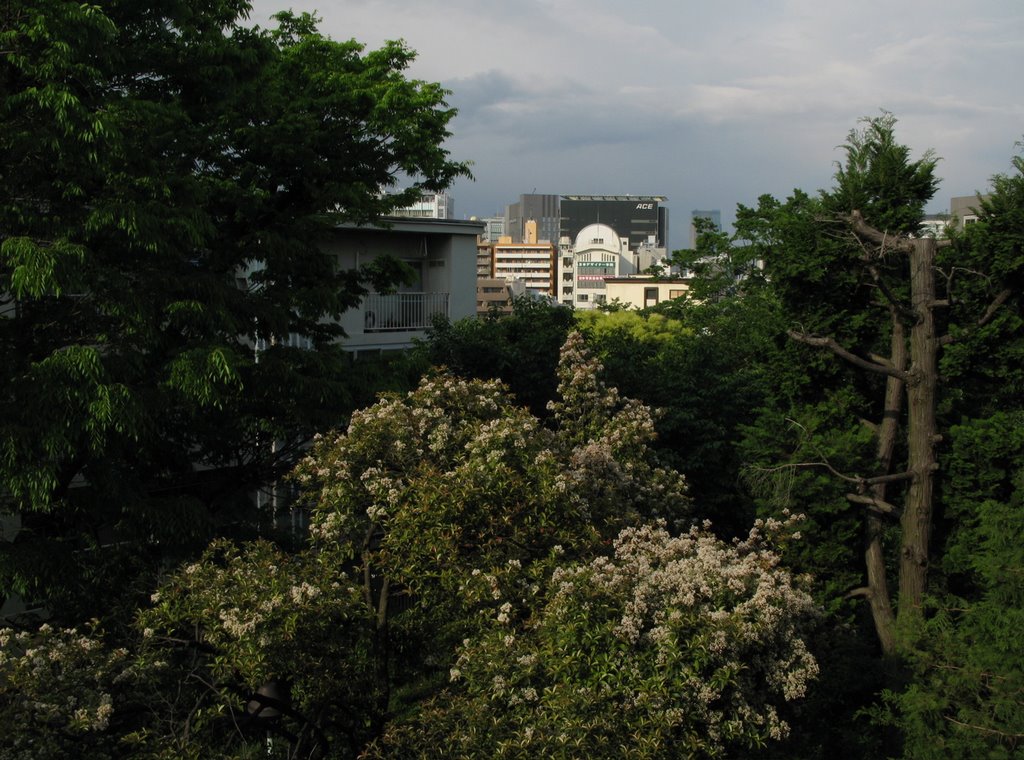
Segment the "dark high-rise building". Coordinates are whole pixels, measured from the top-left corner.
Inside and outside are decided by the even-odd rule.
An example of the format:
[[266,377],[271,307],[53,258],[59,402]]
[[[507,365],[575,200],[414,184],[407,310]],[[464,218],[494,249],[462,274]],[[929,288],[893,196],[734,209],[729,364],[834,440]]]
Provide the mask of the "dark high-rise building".
[[668,199],[662,196],[637,196],[627,195],[613,196],[563,195],[560,201],[561,212],[560,237],[567,237],[574,241],[579,232],[588,225],[598,223],[610,226],[620,237],[629,237],[629,250],[634,251],[653,238],[655,247],[668,247],[668,209],[661,205]]
[[558,243],[560,218],[558,195],[532,193],[519,195],[519,202],[507,205],[505,215],[505,234],[511,237],[513,243],[524,243],[525,227],[527,221],[536,221],[538,240]]

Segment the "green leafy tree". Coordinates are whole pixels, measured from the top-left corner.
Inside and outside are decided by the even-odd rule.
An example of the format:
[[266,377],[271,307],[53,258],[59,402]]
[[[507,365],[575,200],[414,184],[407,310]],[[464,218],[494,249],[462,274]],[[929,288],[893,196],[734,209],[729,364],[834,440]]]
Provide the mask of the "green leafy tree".
[[675,538],[658,525],[627,529],[615,539],[613,555],[551,568],[539,562],[531,572],[508,576],[497,591],[479,577],[465,589],[470,596],[494,599],[480,633],[464,642],[450,676],[453,686],[407,723],[397,722],[368,754],[372,757],[630,757],[647,758],[739,756],[782,740],[791,729],[780,713],[785,703],[802,697],[818,668],[805,639],[818,614],[809,594],[780,566],[765,537],[787,527],[772,520],[758,525],[744,541],[728,545],[697,527]]
[[[756,423],[746,428],[745,453],[772,482],[775,502],[808,512],[808,547],[787,559],[818,568],[831,609],[842,612],[846,595],[866,598],[874,637],[887,654],[884,678],[898,717],[889,724],[901,729],[907,757],[1001,755],[1016,739],[998,716],[1007,715],[1005,693],[987,687],[976,663],[1010,662],[1012,608],[998,612],[984,601],[998,588],[993,576],[980,568],[1013,564],[1008,547],[989,540],[991,520],[1013,516],[1013,475],[1021,465],[1005,422],[1019,411],[1020,284],[1020,177],[996,177],[992,199],[978,201],[984,221],[941,241],[916,237],[920,215],[935,186],[935,159],[928,153],[916,162],[895,138],[895,120],[885,115],[851,134],[833,189],[814,198],[797,192],[783,204],[761,202],[755,212],[765,220],[765,258],[770,286],[779,295],[791,338],[773,367],[774,386]],[[1015,682],[1013,667],[986,671],[999,684]],[[866,705],[864,683],[850,687],[850,701]],[[883,750],[899,755],[899,736],[891,735]],[[980,631],[988,625],[992,643],[982,643]]]
[[595,311],[578,313],[577,320],[592,348],[605,365],[608,378],[625,394],[658,409],[656,447],[676,469],[686,474],[691,494],[702,518],[711,519],[720,535],[744,536],[755,516],[753,501],[741,477],[743,464],[739,444],[744,426],[750,423],[770,390],[769,357],[777,351],[776,341],[784,327],[778,307],[768,291],[763,288],[738,296],[699,303],[679,301],[644,312],[623,311],[605,315]]
[[[111,593],[131,588],[131,578],[157,560],[188,555],[225,527],[253,520],[248,494],[285,473],[311,431],[339,422],[354,402],[334,317],[355,304],[371,285],[382,287],[404,276],[398,263],[338,272],[320,246],[338,221],[369,221],[402,204],[423,188],[440,189],[467,170],[442,148],[453,113],[440,86],[404,77],[413,54],[397,42],[367,53],[357,42],[335,42],[318,34],[313,16],[280,13],[274,31],[247,28],[245,0],[140,3],[112,0],[93,5],[57,0],[8,3],[0,12],[0,174],[4,188],[0,213],[0,510],[21,512],[25,527],[15,544],[0,546],[0,590],[50,601],[52,609],[73,619],[111,608]],[[311,339],[315,352],[288,347],[295,334]],[[413,178],[407,194],[384,194],[404,176]]]
[[107,647],[95,631],[53,628],[45,625],[33,633],[0,629],[0,748],[3,757],[15,759],[41,758],[46,760],[77,755],[99,758],[122,757],[132,749],[132,742],[127,738],[139,725],[123,708],[128,702],[137,706],[153,696],[145,666],[141,666],[127,649]]
[[[978,202],[979,220],[964,231],[939,269],[955,295],[951,308],[951,340],[943,352],[941,370],[948,391],[941,412],[950,421],[943,449],[942,499],[936,533],[943,550],[936,563],[937,581],[926,601],[927,623],[915,640],[910,663],[912,678],[906,688],[892,688],[888,694],[891,720],[906,733],[906,756],[929,758],[1021,756],[1024,740],[1021,730],[1022,647],[1020,629],[1024,600],[1020,595],[1021,539],[1024,523],[1021,500],[1024,465],[1023,411],[1019,400],[1022,383],[1020,355],[1024,334],[1019,297],[1024,263],[1024,161],[1018,156],[1013,160],[1014,174],[993,177],[991,194]],[[973,304],[991,303],[980,315]]]
[[[346,433],[320,439],[296,472],[299,484],[312,495],[311,535],[315,546],[361,568],[363,596],[376,621],[380,684],[387,686],[395,666],[406,683],[432,674],[421,665],[433,661],[435,675],[473,625],[459,590],[475,572],[487,571],[495,583],[504,571],[543,559],[557,544],[571,557],[584,556],[644,515],[681,520],[689,510],[682,477],[659,465],[651,447],[655,428],[650,411],[639,402],[623,399],[600,379],[600,366],[588,355],[580,335],[572,334],[565,344],[558,370],[559,399],[551,404],[552,427],[546,427],[495,381],[464,380],[445,373],[427,377],[416,390],[404,396],[390,396],[354,416]],[[379,693],[382,713],[392,696],[386,688]],[[394,653],[406,659],[397,666],[390,661]]]
[[746,237],[748,230],[743,229],[742,207],[736,233],[732,236],[717,227],[711,218],[696,218],[693,222],[697,235],[695,248],[673,251],[672,263],[687,272],[692,279],[687,294],[687,300],[699,302],[717,301],[734,297],[740,294],[757,290],[764,285],[763,264],[759,257],[759,247]]
[[[962,482],[953,484],[954,498],[971,491],[976,497],[962,527],[947,547],[942,569],[951,575],[951,591],[926,599],[927,620],[908,659],[913,679],[903,688],[894,688],[885,693],[890,712],[885,718],[904,730],[906,758],[1021,757],[1024,752],[1024,713],[1019,696],[1024,688],[1023,647],[1020,631],[1024,613],[1024,599],[1020,577],[1024,561],[1024,502],[1024,471],[1002,469],[1020,466],[1024,445],[1020,431],[1021,412],[969,425],[972,430],[956,429],[952,464],[965,475]],[[994,456],[990,461],[972,459],[969,468],[959,456],[977,453],[982,445]]]
[[555,398],[557,390],[556,370],[560,349],[575,324],[573,309],[528,297],[515,298],[512,315],[491,314],[482,319],[466,319],[453,322],[442,319],[433,325],[429,340],[422,348],[422,361],[429,366],[442,366],[463,377],[485,379],[500,379],[536,416],[547,416],[547,403]]
[[[837,169],[835,189],[807,207],[812,213],[785,228],[768,268],[788,310],[798,322],[788,333],[793,340],[828,351],[851,365],[885,380],[881,403],[863,409],[860,415],[868,420],[877,413],[874,473],[846,477],[853,485],[846,499],[865,508],[867,539],[865,552],[867,584],[861,591],[870,604],[877,634],[885,652],[896,650],[896,618],[905,623],[918,616],[926,585],[934,499],[933,487],[938,436],[936,416],[940,329],[936,319],[939,297],[935,277],[936,240],[914,237],[924,206],[935,190],[934,159],[929,155],[911,162],[908,149],[895,141],[894,120],[889,115],[866,121],[864,130],[851,132],[846,148],[846,162]],[[899,585],[898,607],[889,591],[887,562],[883,545],[884,520],[900,516]],[[896,446],[905,404],[908,442],[905,464],[899,462]],[[888,500],[888,491],[905,486],[902,508]]]
[[[312,500],[311,545],[290,555],[262,540],[238,545],[222,540],[169,575],[136,618],[132,646],[90,682],[90,672],[106,662],[112,650],[96,636],[84,637],[92,657],[68,662],[65,678],[50,678],[64,645],[47,628],[35,634],[3,634],[0,693],[9,747],[28,746],[53,728],[55,743],[81,739],[117,752],[131,746],[137,756],[239,757],[265,753],[263,727],[271,727],[280,755],[353,757],[384,730],[393,714],[408,713],[445,681],[459,642],[479,631],[504,585],[557,555],[566,562],[604,552],[621,527],[655,513],[684,520],[690,510],[681,476],[659,466],[650,448],[654,425],[649,410],[606,386],[578,334],[568,340],[559,369],[560,399],[552,404],[550,428],[529,413],[496,381],[465,381],[443,373],[431,374],[411,394],[390,396],[354,415],[346,433],[321,437],[296,474]],[[81,684],[83,717],[104,706],[105,723],[50,725],[50,706]],[[283,715],[271,725],[253,716],[255,695],[272,687]],[[54,665],[43,671],[33,666],[36,657]],[[134,681],[120,677],[135,662]],[[466,595],[468,585],[486,593]]]
[[36,631],[0,631],[0,755],[13,758],[114,757],[162,758],[253,757],[353,757],[372,736],[374,705],[366,697],[375,687],[370,647],[373,628],[357,584],[336,564],[317,554],[288,555],[265,541],[237,546],[222,540],[214,543],[201,557],[170,575],[137,617],[130,637],[117,647],[99,630],[54,629],[46,624]]

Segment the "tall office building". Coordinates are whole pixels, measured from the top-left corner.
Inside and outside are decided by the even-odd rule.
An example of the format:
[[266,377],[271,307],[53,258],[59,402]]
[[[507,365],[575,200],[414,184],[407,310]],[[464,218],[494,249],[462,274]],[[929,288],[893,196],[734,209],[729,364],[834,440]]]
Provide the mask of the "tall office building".
[[667,247],[668,237],[668,209],[661,205],[668,199],[662,196],[641,196],[623,195],[615,196],[563,195],[560,200],[561,216],[559,239],[567,238],[574,242],[582,230],[592,224],[600,224],[612,228],[617,235],[628,239],[628,250],[634,252],[643,246]]
[[557,243],[559,236],[560,213],[558,195],[532,193],[520,195],[518,201],[506,206],[504,235],[509,236],[514,243],[524,242],[526,233],[526,222],[536,221],[538,240]]
[[710,220],[718,231],[722,231],[721,216],[721,212],[716,208],[711,210],[694,210],[691,212],[690,235],[690,248],[696,248],[697,232],[694,222],[698,219],[705,219]]

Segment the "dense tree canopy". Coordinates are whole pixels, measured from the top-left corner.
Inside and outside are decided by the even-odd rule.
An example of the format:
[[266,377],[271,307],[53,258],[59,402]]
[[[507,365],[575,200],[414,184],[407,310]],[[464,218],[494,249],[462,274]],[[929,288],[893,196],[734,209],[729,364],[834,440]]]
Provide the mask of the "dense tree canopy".
[[[994,569],[1015,563],[1009,545],[993,539],[995,523],[1007,537],[1019,529],[1015,475],[1021,464],[1012,424],[1020,409],[1018,352],[1022,336],[1020,303],[1021,163],[1015,159],[1016,175],[994,178],[992,195],[978,201],[979,221],[939,242],[915,236],[924,205],[936,187],[934,158],[928,154],[915,161],[895,137],[895,120],[884,115],[852,133],[833,189],[814,198],[798,192],[784,203],[764,198],[755,213],[770,221],[764,256],[771,287],[778,293],[792,340],[774,369],[776,389],[741,443],[761,485],[773,483],[774,494],[762,507],[771,511],[782,501],[809,514],[803,566],[816,568],[839,609],[842,596],[865,598],[881,649],[900,658],[886,663],[890,700],[912,757],[998,756],[1020,744],[1008,695],[1019,675],[1008,666],[1021,645],[1006,623],[1018,613],[987,603],[999,587]],[[899,665],[911,665],[914,683],[905,692]],[[1005,664],[996,672],[984,670],[1002,656]]]
[[[467,171],[443,149],[452,112],[439,85],[406,79],[411,52],[395,42],[375,51],[320,36],[313,16],[280,13],[273,31],[247,27],[245,0],[74,3],[63,0],[21,0],[0,8],[0,515],[20,514],[17,540],[0,543],[0,591],[49,602],[54,624],[0,633],[0,754],[16,757],[187,757],[634,756],[1021,757],[1024,422],[1024,158],[980,200],[978,221],[940,241],[918,237],[920,219],[937,186],[935,156],[900,145],[891,115],[866,120],[848,136],[832,189],[739,207],[734,235],[708,229],[677,260],[694,272],[692,298],[638,313],[593,314],[522,300],[510,317],[437,325],[409,371],[435,364],[413,391],[368,399],[384,380],[344,361],[334,316],[404,276],[400,264],[338,272],[320,246],[339,221],[369,221]],[[251,492],[282,477],[304,450],[289,487],[302,492],[311,530],[296,546],[252,539]],[[303,449],[315,429],[340,428]],[[384,194],[402,178],[408,194]]]
[[[140,552],[92,551],[97,547],[149,545],[168,558],[241,520],[248,520],[249,493],[281,476],[311,431],[338,422],[353,406],[351,371],[334,342],[341,334],[330,318],[353,306],[372,283],[383,287],[403,276],[398,265],[339,272],[318,245],[337,221],[368,221],[403,203],[422,188],[441,188],[467,169],[441,147],[452,115],[440,86],[405,78],[412,53],[396,42],[367,53],[357,42],[336,42],[319,35],[313,17],[281,13],[273,31],[249,28],[244,0],[79,3],[62,0],[17,1],[0,10],[0,337],[0,510],[21,512],[26,527],[15,545],[0,545],[0,589],[57,602],[54,608],[74,617],[76,597],[95,609],[111,583],[102,567],[134,565]],[[383,193],[405,176],[412,188],[401,196]],[[300,351],[289,338],[307,337],[317,351]]]
[[[520,753],[522,748],[564,756],[620,757],[624,746],[647,757],[673,757],[681,745],[695,758],[779,742],[789,730],[784,711],[804,695],[818,668],[807,642],[819,614],[801,579],[781,568],[776,544],[797,539],[796,520],[759,522],[744,542],[724,543],[702,527],[668,531],[688,521],[691,509],[680,474],[661,467],[651,447],[651,411],[604,384],[601,369],[575,333],[561,354],[558,395],[548,425],[526,412],[500,383],[433,374],[409,394],[390,396],[354,416],[347,431],[322,437],[296,473],[311,502],[311,545],[290,555],[266,542],[215,542],[203,556],[172,573],[138,614],[128,646],[110,647],[97,632],[45,627],[17,634],[0,630],[0,748],[16,756],[59,757],[75,746],[101,756],[176,757],[473,757]],[[267,697],[280,716],[261,723],[258,704]]]

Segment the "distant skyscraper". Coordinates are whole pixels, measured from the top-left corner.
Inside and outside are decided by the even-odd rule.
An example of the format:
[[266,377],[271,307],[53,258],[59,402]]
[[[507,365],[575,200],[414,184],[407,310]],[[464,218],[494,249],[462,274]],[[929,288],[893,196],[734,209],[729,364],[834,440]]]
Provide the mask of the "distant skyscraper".
[[668,209],[661,205],[668,199],[662,196],[644,196],[622,195],[613,196],[565,195],[561,197],[561,220],[559,238],[568,238],[574,242],[581,230],[592,224],[605,225],[613,229],[618,237],[628,238],[628,249],[633,252],[648,244],[658,247],[666,247],[668,239]]
[[537,233],[539,241],[549,241],[557,244],[559,235],[560,212],[558,195],[532,193],[520,195],[518,201],[507,206],[505,214],[505,235],[511,237],[513,243],[524,243],[526,222],[534,220],[537,224]]
[[721,218],[721,212],[717,209],[711,210],[693,210],[691,213],[690,236],[690,247],[695,249],[696,245],[697,232],[694,222],[697,219],[706,219],[711,220],[717,230],[722,231]]

